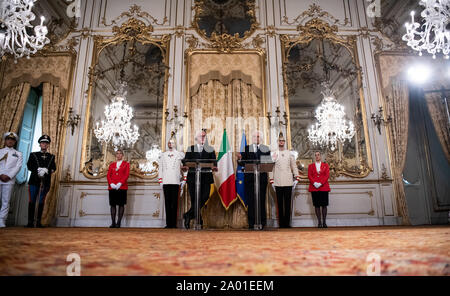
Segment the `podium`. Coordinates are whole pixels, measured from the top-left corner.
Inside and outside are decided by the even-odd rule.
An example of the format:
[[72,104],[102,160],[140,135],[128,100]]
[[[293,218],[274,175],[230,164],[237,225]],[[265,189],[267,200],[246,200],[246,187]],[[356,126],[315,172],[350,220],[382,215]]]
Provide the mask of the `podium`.
[[260,178],[260,173],[267,173],[272,171],[275,163],[273,161],[255,160],[242,160],[238,161],[244,166],[244,173],[253,173],[254,177],[255,202],[255,219],[254,230],[262,230],[263,227],[261,221],[260,210],[262,205],[260,205],[260,181],[259,176]]
[[212,168],[217,165],[217,160],[213,159],[183,159],[182,162],[184,166],[195,169],[195,182],[196,186],[195,191],[195,206],[194,211],[195,215],[194,226],[194,230],[200,230],[202,226],[201,227],[200,212],[200,206],[199,204],[200,200],[201,178],[201,173],[212,173]]

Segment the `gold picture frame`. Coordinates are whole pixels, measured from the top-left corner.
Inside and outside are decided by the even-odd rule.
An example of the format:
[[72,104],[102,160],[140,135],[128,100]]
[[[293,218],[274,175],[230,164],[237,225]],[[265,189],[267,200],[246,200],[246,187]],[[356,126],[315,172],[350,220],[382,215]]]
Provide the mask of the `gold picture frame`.
[[[164,89],[163,110],[165,110],[167,105],[168,88],[169,66],[168,60],[169,56],[170,35],[152,36],[153,28],[151,25],[146,25],[142,20],[131,17],[119,27],[115,25],[112,30],[115,35],[110,38],[103,36],[94,36],[94,45],[92,61],[89,70],[89,84],[84,129],[83,134],[82,149],[80,165],[80,171],[87,179],[100,179],[106,176],[107,171],[101,171],[95,177],[91,172],[88,164],[86,161],[86,154],[87,148],[90,111],[92,100],[94,84],[96,78],[94,74],[94,70],[99,58],[101,51],[108,46],[120,44],[127,41],[136,42],[143,44],[151,44],[157,46],[161,51],[163,58],[163,62],[166,68],[164,79]],[[135,176],[141,179],[155,179],[158,174],[158,166],[150,173],[143,173],[136,164],[131,163],[130,170],[130,176]],[[164,115],[162,119],[161,140],[161,148],[165,142],[166,126],[166,120]]]

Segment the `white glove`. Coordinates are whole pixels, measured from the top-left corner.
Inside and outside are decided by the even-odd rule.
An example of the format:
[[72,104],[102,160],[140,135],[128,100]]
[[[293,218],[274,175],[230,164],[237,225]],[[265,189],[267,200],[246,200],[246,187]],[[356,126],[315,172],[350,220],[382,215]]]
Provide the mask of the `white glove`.
[[276,188],[273,182],[272,184],[271,184],[274,191],[276,192]]
[[163,182],[159,183],[161,189],[163,189],[163,183],[161,183]]
[[296,179],[293,183],[293,188],[295,188],[297,186],[298,182]]
[[313,185],[317,188],[318,188],[322,185],[320,183],[316,182],[315,181]]
[[184,186],[186,183],[186,181],[182,181],[180,185],[180,188],[184,188]]
[[111,182],[110,186],[112,189],[116,189],[116,184],[112,183]]
[[45,170],[47,169],[44,168],[40,168],[40,167],[36,170],[38,171],[38,175],[39,177],[43,177],[45,174]]
[[120,189],[120,188],[122,184],[122,182],[121,184],[120,182],[116,184],[116,189],[115,187],[116,190]]

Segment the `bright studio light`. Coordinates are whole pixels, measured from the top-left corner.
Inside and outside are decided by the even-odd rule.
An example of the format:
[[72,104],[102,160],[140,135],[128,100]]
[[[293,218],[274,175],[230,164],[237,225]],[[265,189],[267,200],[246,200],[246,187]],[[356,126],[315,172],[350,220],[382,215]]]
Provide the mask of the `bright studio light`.
[[415,65],[411,66],[408,70],[408,77],[410,81],[417,83],[423,83],[427,81],[429,79],[431,72],[430,68],[427,66],[421,64],[419,65]]

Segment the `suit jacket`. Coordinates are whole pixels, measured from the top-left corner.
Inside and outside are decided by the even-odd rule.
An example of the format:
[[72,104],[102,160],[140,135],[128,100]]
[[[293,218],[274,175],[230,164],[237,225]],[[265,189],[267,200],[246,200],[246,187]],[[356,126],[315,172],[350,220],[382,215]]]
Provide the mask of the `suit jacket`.
[[273,171],[269,173],[269,178],[274,180],[274,185],[279,187],[288,186],[293,186],[293,177],[299,177],[298,169],[294,157],[289,150],[284,150],[282,151],[278,150],[273,153],[272,158],[275,163]]
[[0,149],[0,175],[7,175],[10,179],[7,183],[0,181],[0,184],[13,184],[15,180],[15,177],[20,170],[21,169],[23,160],[22,153],[12,148],[4,147],[6,148]]
[[109,184],[115,184],[120,183],[122,184],[120,188],[118,189],[122,189],[124,190],[128,189],[128,185],[127,182],[129,175],[130,170],[130,166],[128,162],[124,161],[123,160],[118,170],[116,170],[116,162],[111,163],[108,170],[107,176],[108,186],[108,190],[112,190],[112,189]]
[[43,179],[45,187],[50,187],[51,181],[51,174],[56,171],[55,156],[49,153],[45,153],[40,152],[31,152],[27,164],[27,168],[31,171],[31,175],[28,184],[36,186],[40,186],[40,179],[38,175],[38,168],[40,167],[48,169],[48,174],[45,174]]
[[[245,150],[241,154],[242,157],[241,160],[257,160],[257,159],[265,161],[272,161],[272,159],[270,153],[270,149],[267,145],[260,144],[259,150],[258,148],[255,152],[254,147],[254,145],[253,144],[245,146]],[[244,176],[244,184],[249,184],[247,183],[253,184],[254,180],[254,174],[252,173],[245,173]],[[260,173],[260,180],[264,182],[267,182],[267,173],[263,172],[265,173]],[[244,167],[245,167],[245,163],[241,163]]]
[[[328,184],[329,174],[329,167],[327,163],[322,162],[320,168],[320,172],[317,172],[316,168],[315,163],[310,164],[308,167],[308,177],[310,181],[309,190],[309,192],[318,191],[330,191],[329,182]],[[323,185],[317,189],[313,184],[316,182],[320,183]]]
[[[216,160],[216,155],[213,147],[205,145],[201,153],[198,151],[198,147],[196,144],[189,147],[186,152],[184,160],[205,159],[209,159]],[[212,172],[202,172],[200,178],[201,176],[201,184],[208,184],[214,183],[213,175]],[[195,183],[195,168],[189,168],[187,179],[187,183]],[[208,170],[206,168],[201,170]]]

